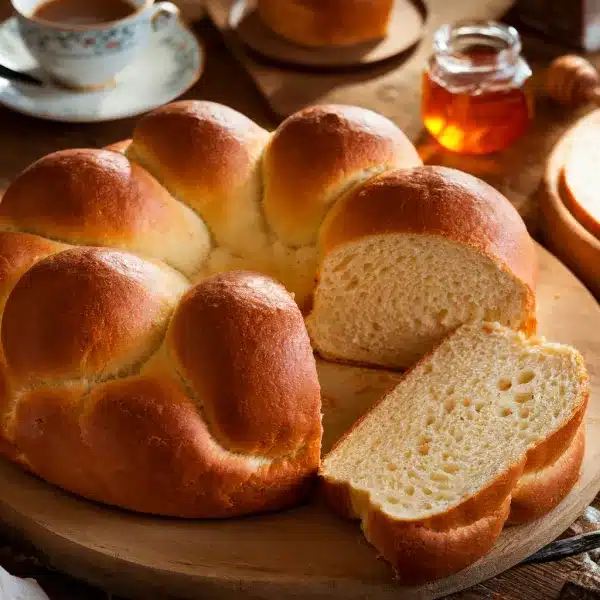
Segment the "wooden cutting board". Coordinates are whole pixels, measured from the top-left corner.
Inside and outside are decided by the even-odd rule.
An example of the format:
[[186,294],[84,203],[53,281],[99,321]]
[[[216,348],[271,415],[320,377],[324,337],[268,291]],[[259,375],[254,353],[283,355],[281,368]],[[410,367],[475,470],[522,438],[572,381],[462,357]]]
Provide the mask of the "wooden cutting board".
[[[376,554],[360,533],[358,524],[340,520],[318,502],[278,514],[224,521],[189,521],[137,515],[91,503],[61,491],[25,473],[7,462],[0,461],[0,519],[35,545],[55,567],[106,589],[143,600],[232,598],[249,597],[256,599],[319,598],[359,599],[433,598],[474,585],[507,569],[558,536],[592,500],[600,488],[600,307],[577,279],[548,252],[539,247],[541,269],[538,293],[540,331],[553,340],[574,344],[582,351],[590,372],[592,392],[587,419],[588,443],[581,480],[565,501],[550,514],[529,526],[507,528],[491,553],[480,562],[450,578],[419,588],[402,588],[395,584],[389,567]],[[319,363],[319,369],[323,390],[327,447],[346,426],[399,378],[397,374]]]

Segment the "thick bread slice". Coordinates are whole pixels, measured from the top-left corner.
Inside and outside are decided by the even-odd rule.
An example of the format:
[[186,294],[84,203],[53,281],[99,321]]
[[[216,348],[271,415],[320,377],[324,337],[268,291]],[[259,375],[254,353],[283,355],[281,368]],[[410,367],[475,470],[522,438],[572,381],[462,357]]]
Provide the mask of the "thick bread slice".
[[582,356],[570,347],[526,337],[498,324],[485,323],[460,327],[410,371],[401,382],[355,425],[324,459],[321,470],[325,493],[334,509],[345,516],[361,519],[366,537],[394,567],[402,581],[414,583],[446,576],[471,564],[490,549],[509,515],[511,495],[516,495],[514,523],[538,517],[553,508],[566,495],[577,479],[583,456],[583,420],[588,398],[588,378]]
[[506,326],[531,332],[535,329],[535,306],[534,291],[537,268],[535,248],[522,220],[509,201],[490,186],[474,177],[449,168],[425,166],[388,172],[371,179],[339,200],[329,213],[320,232],[321,262],[312,310],[306,321],[313,346],[324,358],[405,369],[433,348],[452,330],[466,322],[497,321]]

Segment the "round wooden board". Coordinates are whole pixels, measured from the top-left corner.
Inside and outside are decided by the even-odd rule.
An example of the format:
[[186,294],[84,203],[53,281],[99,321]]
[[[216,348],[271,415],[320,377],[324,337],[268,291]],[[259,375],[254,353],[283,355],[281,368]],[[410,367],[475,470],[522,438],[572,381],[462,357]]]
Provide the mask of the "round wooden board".
[[553,150],[548,160],[539,196],[540,208],[546,243],[559,258],[574,271],[596,296],[600,298],[600,240],[579,223],[564,203],[565,194],[562,173],[573,141],[577,136],[593,127],[600,131],[600,110],[595,110],[584,117],[563,135]]
[[[287,598],[435,598],[473,585],[513,566],[556,537],[572,523],[600,490],[600,308],[588,292],[561,263],[540,247],[541,270],[538,292],[540,331],[551,339],[573,344],[581,350],[589,368],[592,392],[587,419],[588,443],[582,475],[576,488],[555,511],[531,525],[507,528],[490,554],[478,563],[450,578],[417,588],[402,588],[395,584],[390,569],[363,538],[357,523],[342,521],[317,502],[279,514],[225,521],[189,521],[141,516],[91,503],[60,491],[0,460],[0,518],[11,528],[23,535],[42,551],[53,566],[105,588],[144,600],[171,598],[206,599],[247,597],[280,600]],[[342,428],[398,379],[399,375],[322,363],[319,367],[325,398],[325,427],[341,422]],[[331,428],[327,444],[332,442]]]
[[236,32],[242,42],[255,52],[267,58],[278,62],[305,67],[320,68],[337,68],[369,65],[390,59],[408,50],[419,42],[422,36],[427,12],[424,4],[419,0],[396,0],[393,10],[387,38],[350,46],[310,48],[295,44],[287,41],[270,30],[259,17],[253,0],[238,0],[233,2],[229,17],[229,27]]

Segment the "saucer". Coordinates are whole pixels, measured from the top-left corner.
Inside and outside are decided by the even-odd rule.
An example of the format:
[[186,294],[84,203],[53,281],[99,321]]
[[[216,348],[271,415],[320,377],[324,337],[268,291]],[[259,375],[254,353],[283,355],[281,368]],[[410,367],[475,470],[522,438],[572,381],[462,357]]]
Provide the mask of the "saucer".
[[50,120],[66,122],[98,122],[130,117],[147,112],[180,96],[198,81],[204,65],[204,51],[191,31],[179,21],[167,31],[156,34],[145,51],[117,77],[115,86],[101,91],[83,92],[67,90],[51,82],[39,67],[24,45],[19,35],[15,17],[0,24],[0,61],[10,68],[28,73],[46,82],[43,87],[0,79],[0,103],[14,110],[28,115]]

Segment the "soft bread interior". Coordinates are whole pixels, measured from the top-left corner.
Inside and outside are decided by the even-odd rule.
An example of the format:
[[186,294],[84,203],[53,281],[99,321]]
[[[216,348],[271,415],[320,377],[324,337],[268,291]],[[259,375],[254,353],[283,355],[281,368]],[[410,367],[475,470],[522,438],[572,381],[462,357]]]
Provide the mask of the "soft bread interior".
[[[567,424],[585,404],[587,397],[587,377],[583,361],[578,352],[570,347],[527,338],[498,325],[463,326],[415,367],[338,445],[324,460],[321,472],[326,481],[346,483],[357,498],[368,494],[370,502],[395,519],[417,521],[445,513],[488,487],[511,466],[523,460],[527,452]],[[357,503],[353,507],[361,518],[363,508]]]
[[385,234],[365,238],[337,247],[323,259],[313,310],[306,321],[315,349],[324,356],[366,364],[375,364],[403,368],[411,365],[443,339],[448,332],[465,323],[475,321],[495,321],[515,329],[522,327],[527,317],[525,285],[485,255],[469,247],[460,245],[445,238],[427,235]]

